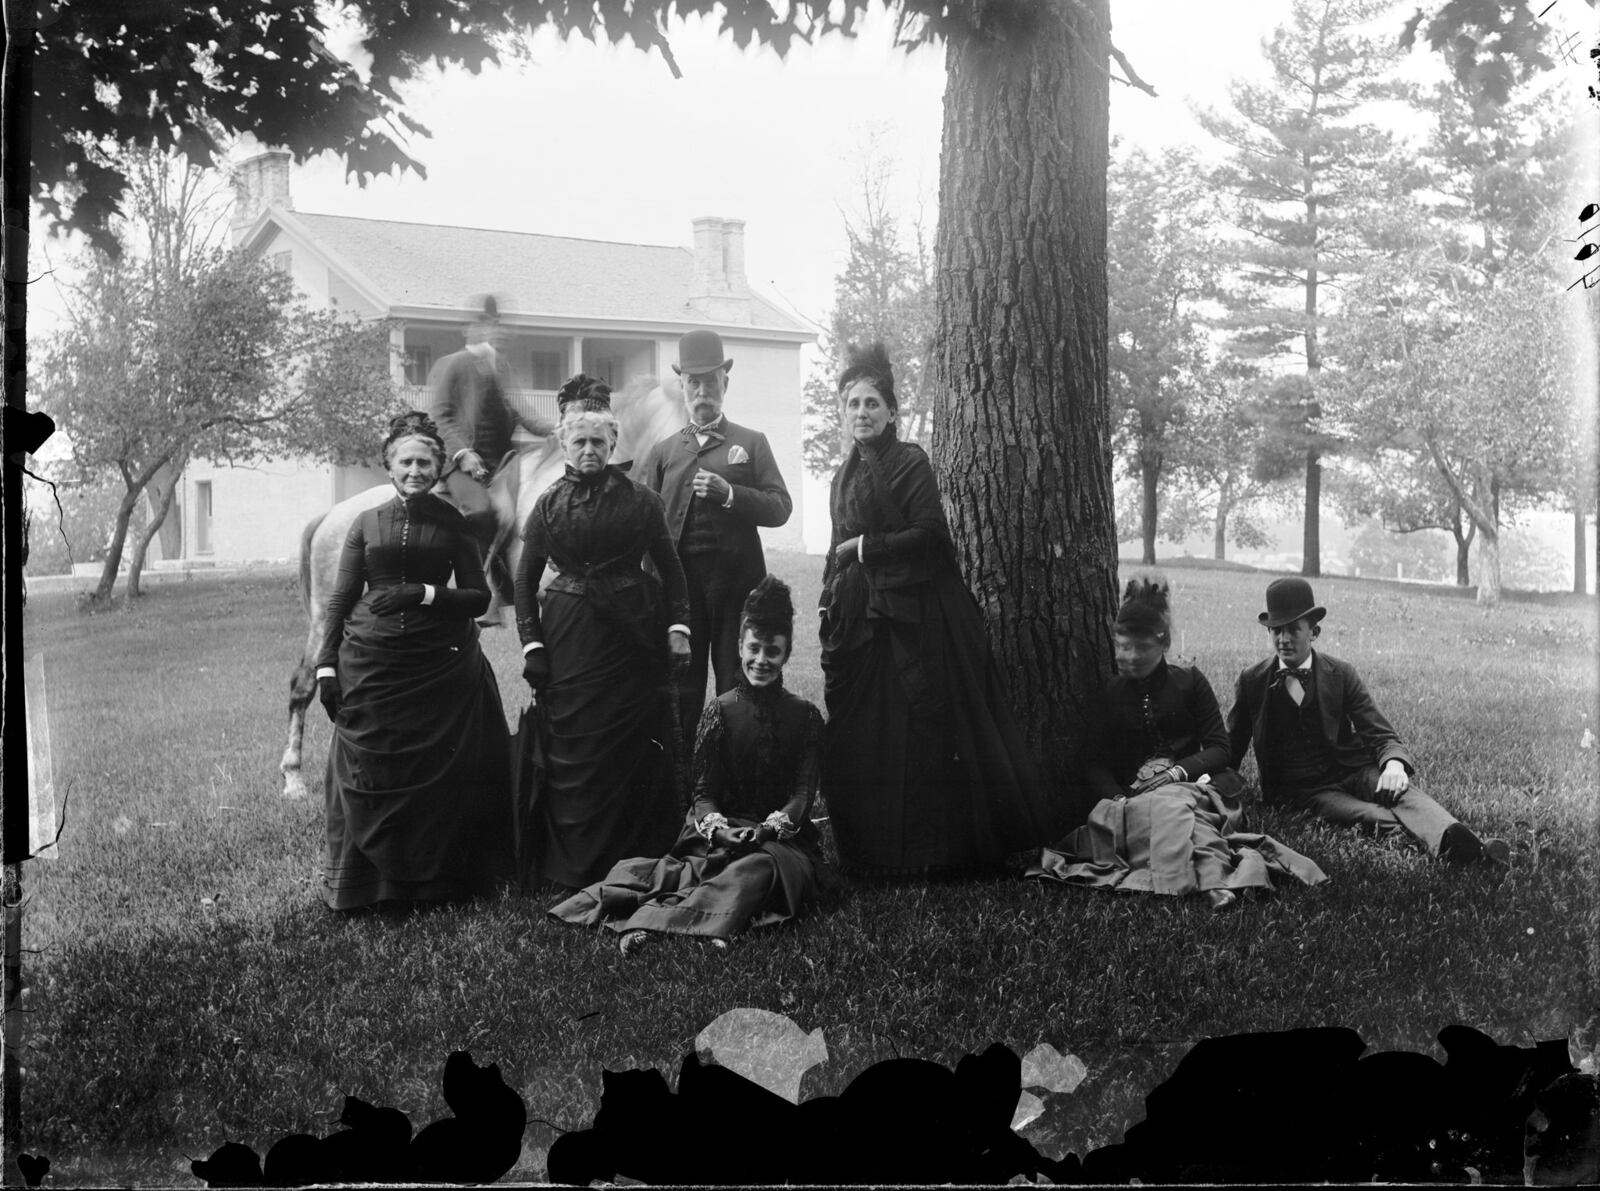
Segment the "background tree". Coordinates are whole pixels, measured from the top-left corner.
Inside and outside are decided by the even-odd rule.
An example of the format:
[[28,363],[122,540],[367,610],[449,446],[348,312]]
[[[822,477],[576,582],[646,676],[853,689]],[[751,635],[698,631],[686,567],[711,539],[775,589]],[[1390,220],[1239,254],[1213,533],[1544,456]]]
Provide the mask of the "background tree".
[[[372,456],[372,424],[394,407],[386,325],[353,323],[300,304],[289,276],[246,254],[230,253],[199,259],[184,286],[152,286],[142,261],[97,257],[86,269],[72,325],[46,346],[40,399],[66,437],[77,474],[86,479],[109,469],[121,478],[123,490],[94,600],[109,599],[135,511],[162,470],[180,472],[195,457],[238,463],[275,455],[300,454],[348,462]],[[145,551],[173,504],[171,487],[155,502],[129,557],[128,594],[138,596]]]
[[1209,366],[1208,345],[1196,304],[1215,292],[1218,269],[1215,229],[1220,217],[1193,152],[1187,148],[1164,150],[1155,160],[1138,148],[1117,153],[1114,145],[1108,180],[1108,384],[1114,444],[1140,485],[1140,522],[1144,565],[1154,564],[1160,493],[1165,472],[1183,434],[1186,409],[1204,387]]
[[932,243],[919,213],[907,229],[895,214],[890,195],[895,161],[873,140],[862,155],[860,205],[854,212],[842,214],[849,248],[845,266],[835,279],[834,302],[821,346],[822,359],[803,387],[805,422],[803,450],[807,468],[815,475],[830,476],[842,461],[845,450],[834,383],[843,370],[847,345],[882,340],[894,365],[901,437],[920,442],[926,438],[929,409],[925,396],[925,367],[933,328]]
[[1260,375],[1252,365],[1223,360],[1208,372],[1205,384],[1188,406],[1180,450],[1174,461],[1176,489],[1168,504],[1166,536],[1176,540],[1201,527],[1211,528],[1214,559],[1225,560],[1229,541],[1244,549],[1262,549],[1272,542],[1256,506],[1280,487],[1263,473],[1258,461],[1266,440]]
[[1272,74],[1265,85],[1237,81],[1229,88],[1234,115],[1196,113],[1203,127],[1232,151],[1210,177],[1214,185],[1237,198],[1237,221],[1249,236],[1236,244],[1236,284],[1225,296],[1234,349],[1243,357],[1298,363],[1268,390],[1267,431],[1280,448],[1261,457],[1286,476],[1290,463],[1304,475],[1303,574],[1319,576],[1321,458],[1337,444],[1320,382],[1323,365],[1324,286],[1359,267],[1362,223],[1387,184],[1383,168],[1392,150],[1392,138],[1361,116],[1363,106],[1384,96],[1398,49],[1393,40],[1375,40],[1360,31],[1392,6],[1388,0],[1293,0],[1290,20],[1262,46]]
[[[1380,445],[1363,452],[1362,464],[1337,474],[1333,487],[1336,501],[1352,521],[1369,518],[1386,534],[1410,535],[1436,530],[1450,534],[1455,546],[1455,584],[1464,587],[1470,584],[1470,550],[1478,530],[1424,447],[1419,445],[1409,450]],[[1368,551],[1376,556],[1376,546]]]
[[[1555,394],[1541,391],[1529,405],[1507,405],[1497,417],[1489,407],[1508,393],[1473,389],[1475,381],[1456,367],[1454,347],[1470,347],[1469,360],[1480,354],[1497,332],[1486,312],[1503,307],[1509,320],[1500,330],[1507,352],[1519,356],[1525,344],[1510,342],[1528,304],[1540,302],[1536,265],[1575,173],[1574,138],[1551,101],[1548,79],[1509,89],[1499,103],[1473,105],[1471,93],[1454,79],[1427,89],[1407,88],[1401,94],[1431,121],[1421,144],[1407,154],[1410,197],[1392,202],[1369,223],[1373,252],[1364,275],[1349,291],[1336,337],[1345,369],[1340,381],[1353,435],[1377,460],[1352,487],[1357,512],[1374,512],[1400,532],[1437,526],[1451,532],[1457,543],[1457,582],[1468,583],[1467,552],[1476,539],[1482,554],[1498,553],[1500,528],[1515,501],[1533,502],[1554,491],[1572,500],[1564,465],[1590,457],[1587,449],[1569,455],[1560,447],[1530,450],[1536,428],[1528,419],[1565,416]],[[1565,377],[1559,397],[1585,390],[1568,366],[1578,346],[1540,334],[1553,355],[1544,365],[1546,383]],[[1480,566],[1479,601],[1493,603],[1501,587],[1498,560],[1484,557]],[[1516,275],[1515,292],[1494,296],[1502,280]],[[1471,514],[1474,502],[1486,518]]]

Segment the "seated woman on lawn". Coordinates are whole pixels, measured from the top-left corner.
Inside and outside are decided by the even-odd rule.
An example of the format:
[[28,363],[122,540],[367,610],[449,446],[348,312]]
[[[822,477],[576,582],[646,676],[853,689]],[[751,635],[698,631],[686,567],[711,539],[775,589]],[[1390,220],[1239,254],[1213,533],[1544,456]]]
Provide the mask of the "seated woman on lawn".
[[768,574],[745,601],[740,632],[740,676],[735,688],[708,702],[699,721],[694,755],[694,799],[683,831],[667,857],[620,860],[605,877],[552,908],[550,915],[578,926],[603,926],[620,934],[623,954],[632,954],[657,932],[699,936],[721,949],[745,928],[773,925],[793,918],[815,891],[821,858],[818,832],[808,816],[817,791],[823,720],[815,706],[783,688],[782,673],[792,647],[793,609],[788,587]]
[[1171,639],[1167,586],[1135,579],[1128,584],[1115,624],[1117,670],[1097,705],[1100,722],[1091,726],[1085,779],[1099,799],[1085,824],[1044,850],[1027,875],[1092,887],[1175,895],[1203,892],[1214,909],[1229,907],[1246,888],[1270,888],[1272,871],[1315,885],[1326,877],[1313,862],[1264,835],[1242,834],[1241,778],[1229,766],[1229,742],[1217,701],[1208,681],[1196,667],[1169,665],[1164,657]]
[[357,516],[343,546],[316,672],[320,698],[334,726],[325,782],[326,858],[321,894],[333,910],[460,899],[495,888],[512,877],[508,733],[496,678],[480,647],[475,619],[490,601],[476,544],[461,513],[432,493],[444,463],[444,445],[429,416],[416,410],[393,419],[381,453],[397,494],[391,502]]

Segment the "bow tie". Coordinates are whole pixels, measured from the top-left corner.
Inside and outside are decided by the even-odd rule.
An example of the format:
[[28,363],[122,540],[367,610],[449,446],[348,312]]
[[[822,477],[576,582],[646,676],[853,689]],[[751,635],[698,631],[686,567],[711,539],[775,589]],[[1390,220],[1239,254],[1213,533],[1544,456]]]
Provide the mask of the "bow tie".
[[1303,687],[1310,686],[1312,672],[1309,667],[1292,667],[1282,666],[1276,672],[1273,679],[1273,685],[1280,685],[1287,679],[1292,677],[1299,681]]
[[720,429],[721,421],[720,420],[704,427],[698,425],[691,422],[688,428],[689,432],[697,436],[708,437],[719,440],[724,440],[725,436]]

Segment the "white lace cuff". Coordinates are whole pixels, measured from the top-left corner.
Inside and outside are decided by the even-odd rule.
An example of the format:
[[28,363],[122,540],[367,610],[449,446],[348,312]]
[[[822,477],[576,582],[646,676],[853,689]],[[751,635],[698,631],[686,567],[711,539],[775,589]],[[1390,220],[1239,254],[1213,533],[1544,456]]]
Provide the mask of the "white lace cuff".
[[719,812],[710,812],[696,826],[697,832],[704,837],[708,844],[712,844],[715,831],[728,826],[728,819]]
[[763,822],[762,826],[775,831],[779,840],[786,840],[797,834],[799,829],[783,811],[774,811]]

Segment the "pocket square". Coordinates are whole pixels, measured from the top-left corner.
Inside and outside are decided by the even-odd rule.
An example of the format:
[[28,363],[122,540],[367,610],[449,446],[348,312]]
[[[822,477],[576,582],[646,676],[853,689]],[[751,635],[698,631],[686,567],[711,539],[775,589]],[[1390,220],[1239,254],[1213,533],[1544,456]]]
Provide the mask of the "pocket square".
[[728,457],[729,465],[750,462],[750,457],[747,451],[741,445],[735,444],[729,448]]

